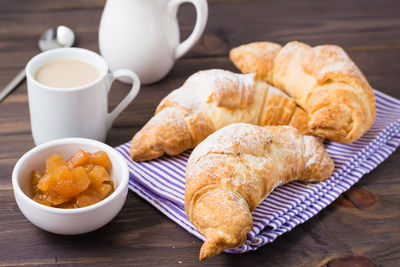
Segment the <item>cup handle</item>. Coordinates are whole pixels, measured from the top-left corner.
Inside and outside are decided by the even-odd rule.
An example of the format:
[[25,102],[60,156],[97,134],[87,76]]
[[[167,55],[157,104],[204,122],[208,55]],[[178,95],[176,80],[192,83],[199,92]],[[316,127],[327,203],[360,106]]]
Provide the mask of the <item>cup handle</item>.
[[207,0],[171,0],[168,4],[168,9],[170,13],[174,16],[176,16],[179,5],[180,5],[186,2],[191,3],[195,6],[197,16],[196,17],[196,21],[194,29],[190,36],[184,41],[177,46],[174,53],[174,58],[175,60],[181,57],[198,41],[202,34],[205,28],[208,16],[208,7]]
[[112,73],[109,73],[107,77],[107,92],[109,92],[111,88],[111,86],[114,80],[120,77],[128,77],[132,79],[132,86],[130,91],[120,103],[116,106],[112,112],[108,113],[107,120],[107,125],[108,129],[110,129],[114,120],[130,103],[137,95],[139,91],[140,87],[140,81],[137,75],[133,72],[129,70],[125,69],[120,69],[122,70],[117,70]]

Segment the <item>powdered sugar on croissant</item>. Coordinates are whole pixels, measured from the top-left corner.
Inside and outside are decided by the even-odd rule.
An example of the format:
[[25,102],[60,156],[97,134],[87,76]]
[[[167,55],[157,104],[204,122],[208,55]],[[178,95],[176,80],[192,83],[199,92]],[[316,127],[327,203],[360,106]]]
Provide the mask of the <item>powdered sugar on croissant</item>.
[[200,260],[215,255],[228,248],[242,245],[246,239],[246,235],[252,228],[252,218],[251,213],[266,196],[277,186],[296,180],[308,182],[317,182],[325,180],[331,175],[334,165],[324,147],[315,137],[302,135],[295,128],[288,126],[269,126],[263,127],[240,123],[226,126],[208,137],[194,149],[188,161],[186,174],[185,205],[187,216],[194,225],[206,238],[200,252]]
[[164,153],[171,155],[176,155],[188,149],[193,148],[213,132],[232,123],[244,122],[259,125],[292,125],[303,131],[307,131],[307,113],[298,107],[294,101],[283,92],[263,82],[254,81],[254,74],[237,74],[223,70],[214,69],[198,72],[189,77],[183,86],[173,91],[161,101],[153,118],[133,137],[130,148],[131,158],[138,161],[160,157]]
[[375,103],[373,91],[366,79],[360,70],[341,47],[334,45],[324,45],[311,47],[304,43],[293,41],[282,47],[278,44],[269,42],[256,42],[240,46],[231,50],[230,57],[234,64],[244,73],[255,73],[257,79],[265,81],[288,93],[309,115],[308,127],[312,134],[325,138],[344,143],[352,142],[360,138],[371,126],[375,117]]

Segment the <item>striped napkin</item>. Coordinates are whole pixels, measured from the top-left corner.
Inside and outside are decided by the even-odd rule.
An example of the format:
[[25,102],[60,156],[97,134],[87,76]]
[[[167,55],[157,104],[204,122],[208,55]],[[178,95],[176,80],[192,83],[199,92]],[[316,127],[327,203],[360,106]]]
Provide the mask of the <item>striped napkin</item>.
[[[250,250],[254,250],[274,240],[279,236],[312,217],[335,200],[342,193],[347,190],[365,174],[372,170],[389,156],[400,144],[400,101],[378,91],[374,91],[376,99],[377,112],[376,119],[371,129],[359,140],[351,144],[341,144],[333,142],[326,142],[326,148],[335,163],[335,171],[328,180],[315,184],[309,184],[294,182],[276,188],[253,212],[253,229],[247,234],[247,240],[243,246],[226,250],[229,253],[242,253]],[[134,192],[149,202],[167,216],[186,230],[203,241],[204,238],[187,219],[184,208],[185,171],[186,163],[191,151],[187,151],[175,157],[166,156],[149,162],[133,162],[129,156],[129,142],[116,148],[128,161],[130,176],[129,188]]]

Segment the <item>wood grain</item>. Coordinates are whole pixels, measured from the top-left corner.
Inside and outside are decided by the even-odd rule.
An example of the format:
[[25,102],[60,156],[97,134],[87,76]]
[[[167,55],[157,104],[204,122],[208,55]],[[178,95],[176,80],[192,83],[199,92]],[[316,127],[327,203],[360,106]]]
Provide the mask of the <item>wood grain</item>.
[[[199,265],[232,266],[400,266],[400,183],[398,178],[400,171],[400,152],[396,152],[387,160],[366,176],[354,187],[313,218],[259,250],[240,255],[222,254],[201,263],[197,260],[201,242],[163,215],[140,197],[130,192],[126,203],[120,214],[109,224],[93,233],[77,236],[60,236],[47,233],[30,224],[19,211],[14,199],[11,186],[11,173],[16,160],[34,146],[30,131],[26,84],[22,83],[0,106],[0,266],[195,266]],[[374,1],[370,0],[281,0],[209,0],[209,21],[203,37],[189,53],[179,60],[165,79],[153,85],[143,86],[139,95],[125,111],[118,117],[108,135],[106,143],[116,146],[129,140],[152,115],[158,102],[173,89],[179,87],[188,76],[201,69],[220,68],[236,70],[227,57],[231,48],[243,43],[259,40],[268,40],[283,44],[292,40],[299,40],[313,45],[332,43],[343,46],[365,74],[373,87],[400,99],[398,80],[400,69],[400,2],[395,0]],[[96,0],[0,0],[0,87],[5,85],[38,52],[37,39],[44,30],[59,24],[69,25],[77,32],[77,46],[98,51],[97,32],[104,1]],[[195,17],[194,8],[186,3],[179,11],[182,39],[186,38],[193,28]],[[116,82],[110,94],[110,109],[128,92],[128,86]]]

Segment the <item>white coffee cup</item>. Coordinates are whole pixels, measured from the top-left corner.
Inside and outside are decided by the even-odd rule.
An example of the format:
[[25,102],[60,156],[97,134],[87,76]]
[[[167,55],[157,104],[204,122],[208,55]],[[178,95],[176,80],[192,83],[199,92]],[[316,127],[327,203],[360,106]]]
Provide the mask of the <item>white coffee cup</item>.
[[[36,145],[60,138],[73,137],[78,137],[94,139],[104,142],[106,138],[107,132],[111,127],[114,120],[129,104],[136,96],[140,87],[140,83],[139,79],[135,73],[129,70],[123,69],[109,73],[107,64],[101,56],[91,51],[80,48],[61,48],[44,52],[36,56],[29,61],[26,67],[26,71],[31,127],[33,138]],[[70,59],[83,61],[95,67],[99,73],[99,77],[95,80],[85,85],[71,88],[55,88],[44,85],[35,80],[35,73],[40,67],[49,62],[65,59]],[[108,113],[108,95],[112,82],[118,77],[126,77],[132,80],[133,85],[130,91],[124,99],[119,103],[111,113]]]

